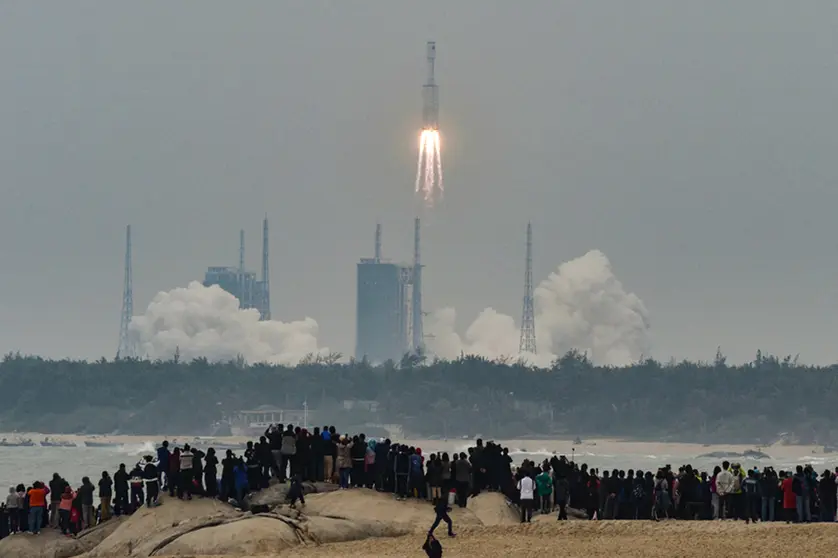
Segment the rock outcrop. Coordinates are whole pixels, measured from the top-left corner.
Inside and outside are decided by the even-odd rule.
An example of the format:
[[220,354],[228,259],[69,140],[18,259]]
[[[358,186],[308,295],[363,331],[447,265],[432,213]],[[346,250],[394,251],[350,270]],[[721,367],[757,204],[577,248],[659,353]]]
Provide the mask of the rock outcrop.
[[[332,485],[308,485],[307,505],[294,509],[285,504],[285,485],[276,485],[254,496],[250,504],[270,511],[263,513],[245,512],[216,500],[196,498],[189,502],[167,497],[156,508],[142,508],[131,516],[113,520],[73,538],[62,537],[52,529],[38,537],[14,536],[0,541],[0,558],[149,558],[153,556],[273,556],[285,550],[377,538],[398,537],[422,532],[429,527],[434,518],[433,509],[428,502],[414,500],[396,501],[392,495],[365,489],[335,491]],[[519,522],[516,513],[499,494],[485,493],[470,500],[467,508],[455,507],[450,514],[457,528],[510,525]]]

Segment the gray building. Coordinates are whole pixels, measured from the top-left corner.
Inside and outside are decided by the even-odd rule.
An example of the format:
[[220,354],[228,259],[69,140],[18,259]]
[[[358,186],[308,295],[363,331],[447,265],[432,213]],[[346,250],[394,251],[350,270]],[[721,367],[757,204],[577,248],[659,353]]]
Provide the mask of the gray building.
[[270,305],[269,262],[268,241],[268,221],[266,216],[263,223],[262,272],[262,281],[258,280],[255,272],[245,270],[245,254],[244,231],[240,232],[239,266],[235,267],[221,266],[209,267],[205,274],[203,285],[207,287],[217,285],[238,299],[240,308],[245,309],[256,308],[260,313],[260,320],[271,320]]
[[375,364],[391,359],[398,361],[411,349],[412,321],[411,317],[413,266],[382,261],[378,258],[366,258],[357,263],[357,290],[356,359],[366,358]]
[[264,296],[263,282],[257,280],[255,272],[247,271],[241,272],[237,267],[209,267],[205,273],[204,286],[218,285],[224,290],[233,295],[239,300],[240,308],[245,309],[254,308],[258,309],[262,308],[262,300]]

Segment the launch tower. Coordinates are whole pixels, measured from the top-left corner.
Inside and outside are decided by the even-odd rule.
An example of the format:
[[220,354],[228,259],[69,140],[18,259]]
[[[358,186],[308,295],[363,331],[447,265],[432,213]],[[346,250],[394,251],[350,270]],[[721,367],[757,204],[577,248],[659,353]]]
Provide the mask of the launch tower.
[[129,334],[129,327],[133,314],[132,262],[132,252],[131,225],[127,225],[126,230],[125,260],[124,263],[124,283],[120,330],[119,344],[116,358],[133,358],[137,357],[136,350],[136,346]]
[[534,318],[533,295],[532,262],[532,233],[531,224],[528,223],[527,229],[526,248],[525,291],[523,299],[523,306],[519,350],[520,353],[529,353],[536,354],[536,342]]

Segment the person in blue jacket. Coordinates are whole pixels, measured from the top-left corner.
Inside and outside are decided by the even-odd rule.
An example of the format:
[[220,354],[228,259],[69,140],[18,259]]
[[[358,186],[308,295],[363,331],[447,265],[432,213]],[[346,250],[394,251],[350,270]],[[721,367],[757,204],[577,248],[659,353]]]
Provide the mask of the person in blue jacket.
[[[168,476],[169,468],[169,462],[170,454],[168,441],[164,440],[161,446],[157,450],[158,486],[164,491],[168,490],[168,484],[169,480]],[[164,473],[165,475],[165,483],[164,480]]]
[[234,481],[238,505],[241,505],[249,485],[248,481],[247,468],[242,458],[239,458],[237,463],[234,467],[233,471],[234,477]]

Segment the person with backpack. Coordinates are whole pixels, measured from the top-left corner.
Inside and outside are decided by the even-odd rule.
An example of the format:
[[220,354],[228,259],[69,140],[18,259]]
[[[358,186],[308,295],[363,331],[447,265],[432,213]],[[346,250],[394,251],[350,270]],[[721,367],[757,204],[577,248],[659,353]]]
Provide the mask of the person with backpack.
[[756,471],[752,469],[747,471],[747,475],[742,484],[742,488],[745,500],[744,501],[745,508],[744,510],[746,525],[752,521],[755,523],[760,516],[760,509],[761,499],[760,484],[758,480]]

